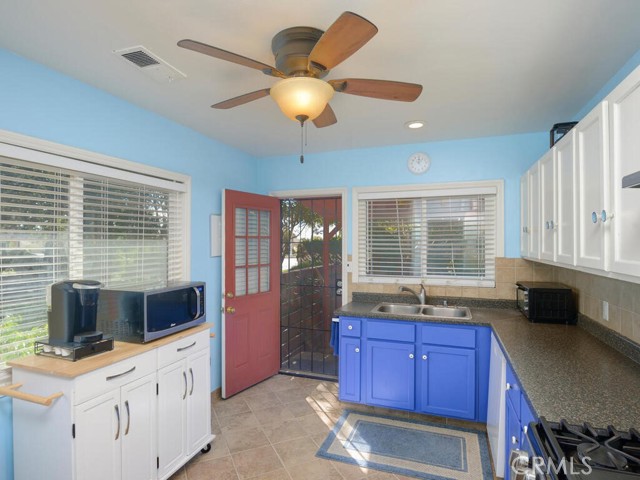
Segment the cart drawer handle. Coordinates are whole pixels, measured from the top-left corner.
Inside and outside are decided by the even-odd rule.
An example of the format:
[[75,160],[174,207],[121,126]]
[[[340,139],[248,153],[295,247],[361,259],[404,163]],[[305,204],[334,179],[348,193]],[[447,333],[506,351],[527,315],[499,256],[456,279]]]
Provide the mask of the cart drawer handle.
[[193,343],[187,346],[178,348],[177,351],[178,352],[180,352],[188,349],[196,345],[196,341],[193,342]]
[[136,367],[137,366],[135,366],[130,369],[124,372],[110,376],[107,376],[106,379],[108,381],[112,380],[119,377],[126,375],[135,371]]

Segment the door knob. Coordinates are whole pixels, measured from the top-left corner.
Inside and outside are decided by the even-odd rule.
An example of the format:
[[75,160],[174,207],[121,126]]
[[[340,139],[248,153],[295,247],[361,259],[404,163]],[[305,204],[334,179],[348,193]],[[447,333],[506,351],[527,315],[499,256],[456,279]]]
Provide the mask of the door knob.
[[227,298],[234,298],[234,293],[232,292],[227,292],[226,295]]
[[226,308],[226,313],[231,314],[235,313],[235,308],[230,306]]

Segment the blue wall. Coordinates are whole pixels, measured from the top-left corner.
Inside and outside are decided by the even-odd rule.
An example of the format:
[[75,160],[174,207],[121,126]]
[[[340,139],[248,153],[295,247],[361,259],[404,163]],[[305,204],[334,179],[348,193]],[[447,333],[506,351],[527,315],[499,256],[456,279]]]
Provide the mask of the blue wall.
[[[210,139],[191,130],[85,84],[4,50],[0,49],[0,129],[15,132],[187,174],[192,177],[191,232],[191,278],[206,281],[208,286],[207,305],[208,320],[215,323],[216,338],[212,343],[212,359],[220,358],[220,258],[209,257],[209,214],[221,212],[221,188],[229,188],[252,191],[257,190],[256,159],[247,154]],[[0,401],[0,480],[12,478],[11,416],[6,398]],[[220,387],[220,362],[213,362],[212,388]]]
[[[505,179],[505,257],[519,257],[519,235],[520,213],[519,183],[521,175],[548,149],[548,132],[464,140],[427,143],[342,151],[310,155],[305,155],[305,164],[300,164],[297,155],[264,159],[257,164],[263,193],[280,190],[337,187],[392,185],[499,179]],[[424,151],[431,157],[431,167],[425,175],[415,175],[409,172],[406,165],[408,156],[417,151]],[[352,215],[349,197],[348,216]],[[347,224],[350,235],[351,225],[349,218]],[[351,240],[349,236],[348,248],[351,253]]]

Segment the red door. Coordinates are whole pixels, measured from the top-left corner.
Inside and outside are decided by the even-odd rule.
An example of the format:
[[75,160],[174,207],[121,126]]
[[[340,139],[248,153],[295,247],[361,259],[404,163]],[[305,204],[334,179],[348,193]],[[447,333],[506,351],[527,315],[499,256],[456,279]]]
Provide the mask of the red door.
[[280,201],[276,198],[225,189],[223,193],[224,250],[223,261],[224,308],[222,330],[222,397],[227,398],[279,372],[280,321],[279,316],[280,292]]

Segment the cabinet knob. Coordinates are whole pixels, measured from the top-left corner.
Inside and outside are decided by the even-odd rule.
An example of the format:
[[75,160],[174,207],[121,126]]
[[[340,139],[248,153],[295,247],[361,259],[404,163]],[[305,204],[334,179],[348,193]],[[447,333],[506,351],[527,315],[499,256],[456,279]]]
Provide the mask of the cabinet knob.
[[353,330],[353,325],[348,325],[348,330]]
[[510,390],[512,388],[511,384],[507,382],[506,385],[506,390]]
[[550,229],[549,222],[550,221],[545,221],[545,229],[548,230]]
[[412,353],[410,353],[409,356],[410,359],[413,359],[414,358],[414,354]]
[[516,436],[512,436],[511,439],[511,443],[515,445],[518,444],[518,438],[517,440]]
[[426,354],[423,354],[422,357],[423,360],[427,360],[427,358],[428,358]]
[[596,224],[598,221],[598,216],[594,210],[591,215],[592,223]]
[[555,228],[555,224],[553,220],[551,220],[547,223],[549,223],[549,229],[553,230]]
[[527,434],[528,430],[528,426],[526,425],[524,425],[523,428],[523,433],[526,434]]
[[615,216],[612,214],[607,214],[606,210],[602,210],[600,215],[600,219],[602,223],[604,223],[613,218]]
[[360,351],[360,350],[357,346],[355,349],[355,353],[359,353]]

